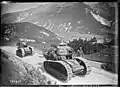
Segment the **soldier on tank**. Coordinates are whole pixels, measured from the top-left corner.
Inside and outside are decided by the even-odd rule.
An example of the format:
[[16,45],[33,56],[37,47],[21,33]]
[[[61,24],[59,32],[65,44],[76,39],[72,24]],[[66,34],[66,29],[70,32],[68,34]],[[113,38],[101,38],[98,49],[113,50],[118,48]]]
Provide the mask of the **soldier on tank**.
[[55,52],[56,54],[57,50],[57,46],[54,44],[51,45],[51,46]]
[[55,44],[51,44],[50,50],[49,48],[48,50],[48,54],[50,57],[51,58],[54,60],[57,60],[58,58],[56,52],[57,54],[57,46]]

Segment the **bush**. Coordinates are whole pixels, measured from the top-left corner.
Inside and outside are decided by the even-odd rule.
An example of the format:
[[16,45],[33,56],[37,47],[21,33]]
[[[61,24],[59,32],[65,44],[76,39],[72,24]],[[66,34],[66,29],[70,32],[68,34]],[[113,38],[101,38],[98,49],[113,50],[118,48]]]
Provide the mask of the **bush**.
[[103,64],[101,64],[101,68],[112,73],[116,73],[117,72],[115,66],[115,64],[107,63]]

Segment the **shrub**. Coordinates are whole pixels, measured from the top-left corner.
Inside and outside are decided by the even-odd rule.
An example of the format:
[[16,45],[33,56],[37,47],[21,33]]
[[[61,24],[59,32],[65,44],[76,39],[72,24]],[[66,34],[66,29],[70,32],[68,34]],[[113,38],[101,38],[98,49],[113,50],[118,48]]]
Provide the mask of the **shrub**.
[[75,52],[78,52],[76,51],[80,48],[78,47],[82,47],[84,54],[90,54],[95,53],[101,51],[101,50],[106,48],[104,44],[100,43],[91,44],[93,43],[91,42],[96,42],[97,41],[95,37],[93,38],[92,39],[88,41],[86,40],[82,40],[80,37],[77,41],[77,39],[73,39],[73,41],[69,41],[68,46],[72,47]]

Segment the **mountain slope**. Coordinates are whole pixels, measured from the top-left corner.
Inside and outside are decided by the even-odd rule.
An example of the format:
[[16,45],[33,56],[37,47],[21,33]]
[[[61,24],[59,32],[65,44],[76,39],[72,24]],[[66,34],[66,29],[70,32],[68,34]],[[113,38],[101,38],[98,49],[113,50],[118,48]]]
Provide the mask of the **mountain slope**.
[[35,44],[37,45],[37,43],[39,48],[39,46],[44,47],[44,45],[49,46],[53,43],[57,44],[61,41],[57,38],[57,35],[56,35],[52,32],[42,27],[40,27],[34,24],[26,22],[21,22],[23,23],[14,23],[6,24],[2,24],[1,30],[2,34],[1,32],[1,37],[2,41],[1,42],[15,43],[19,38],[28,39],[35,40]]
[[[68,33],[73,33],[74,37],[75,36],[74,32],[78,32],[80,34],[92,34],[101,35],[102,33],[102,36],[107,33],[114,33],[114,31],[113,30],[101,28],[101,24],[90,14],[86,13],[86,8],[89,9],[89,6],[86,5],[82,3],[54,3],[50,4],[39,6],[35,8],[33,8],[23,11],[12,13],[16,16],[8,16],[9,19],[11,19],[11,22],[26,22],[30,22],[35,24],[39,26],[41,26],[59,35],[60,36],[62,36],[67,39],[71,39],[71,36],[70,38],[66,38],[71,34]],[[7,23],[8,19],[7,21],[7,17],[1,21]],[[10,17],[16,17],[14,18],[15,20],[13,21],[13,18]],[[6,21],[5,22],[4,20],[6,19]],[[89,39],[89,36],[88,37]]]

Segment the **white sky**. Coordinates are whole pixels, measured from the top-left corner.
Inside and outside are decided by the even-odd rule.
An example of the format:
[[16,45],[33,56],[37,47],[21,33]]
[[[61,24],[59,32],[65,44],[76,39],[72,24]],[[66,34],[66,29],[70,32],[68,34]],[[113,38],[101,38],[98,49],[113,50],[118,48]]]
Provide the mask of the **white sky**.
[[99,2],[83,2],[88,5],[97,4]]
[[31,8],[38,7],[36,6],[47,4],[51,2],[43,3],[45,2],[39,3],[41,2],[37,3],[38,2],[34,3],[5,3],[4,1],[3,5],[4,4],[2,8],[3,9],[2,14],[14,12],[19,11],[25,10]]
[[[14,12],[25,10],[27,9],[36,7],[40,5],[48,4],[52,4],[52,2],[43,2],[29,3],[16,3],[8,2],[2,1],[4,2],[0,2],[4,4],[4,6],[2,6],[2,14]],[[84,3],[89,5],[99,3],[97,2],[84,2]]]

